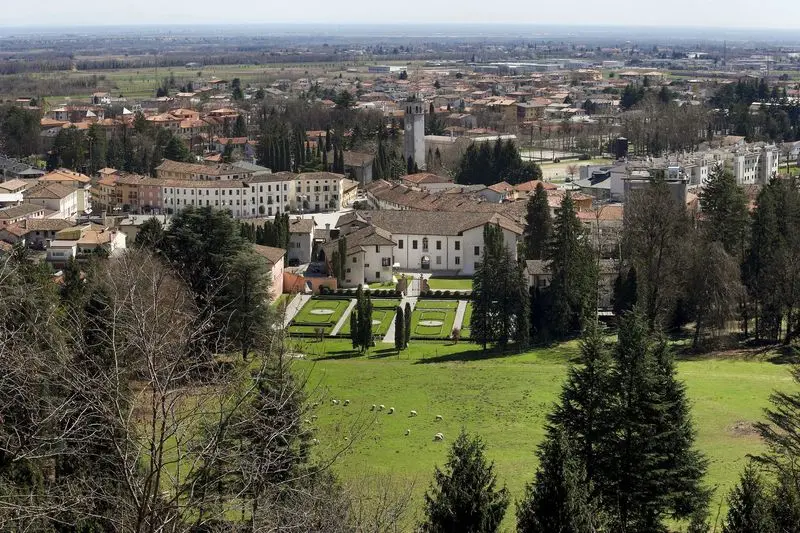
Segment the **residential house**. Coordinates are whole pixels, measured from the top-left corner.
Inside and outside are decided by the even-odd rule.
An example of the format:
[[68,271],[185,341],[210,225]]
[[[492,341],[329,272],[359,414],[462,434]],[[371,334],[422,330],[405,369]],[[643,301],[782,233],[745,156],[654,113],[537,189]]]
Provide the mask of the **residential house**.
[[58,218],[74,220],[78,212],[78,189],[55,182],[43,182],[25,191],[25,201],[29,203],[41,206],[51,211],[55,212],[52,218]]
[[270,273],[271,284],[270,289],[271,300],[274,301],[283,293],[283,283],[284,261],[286,254],[286,250],[279,248],[260,245],[254,245],[253,248],[256,254],[265,259]]
[[334,252],[338,252],[339,239],[345,238],[345,242],[347,246],[343,287],[356,287],[365,283],[390,282],[393,278],[393,266],[394,262],[393,251],[396,244],[389,232],[379,227],[367,225],[325,245],[324,249],[326,259],[331,262]]
[[32,218],[21,220],[11,225],[3,226],[0,230],[0,239],[11,244],[21,243],[21,244],[32,248],[41,249],[45,249],[51,241],[55,239],[58,231],[68,228],[72,226],[72,222],[67,220],[61,219]]
[[2,208],[0,208],[0,227],[15,224],[26,219],[39,218],[44,218],[53,214],[53,212],[39,204],[27,203]]
[[125,234],[127,244],[128,243],[134,243],[137,236],[142,225],[152,219],[158,220],[165,229],[169,224],[171,218],[169,215],[147,214],[129,214],[127,217],[119,221],[116,226],[118,230]]
[[47,251],[46,260],[57,267],[62,267],[72,259],[80,259],[90,257],[95,254],[101,254],[105,256],[114,256],[126,248],[126,237],[123,232],[94,224],[87,224],[68,228],[57,232],[55,239],[51,241]]
[[80,173],[61,168],[48,173],[38,179],[40,182],[51,183],[57,183],[72,188],[76,191],[77,213],[91,213],[91,178]]
[[307,218],[296,218],[290,220],[289,227],[290,238],[287,253],[287,260],[290,265],[294,265],[308,263],[312,261],[312,256],[314,239],[315,223],[313,219]]

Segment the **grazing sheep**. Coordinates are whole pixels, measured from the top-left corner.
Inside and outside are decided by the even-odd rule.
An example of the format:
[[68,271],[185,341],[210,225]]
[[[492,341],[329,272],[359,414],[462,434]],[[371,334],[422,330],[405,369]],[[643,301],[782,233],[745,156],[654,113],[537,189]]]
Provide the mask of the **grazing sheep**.
[[384,410],[385,406],[382,404],[378,406],[378,410],[380,411]]
[[407,429],[405,433],[405,437],[406,436],[410,435],[411,431],[410,429]]
[[310,424],[310,420],[308,419],[304,419],[304,423],[306,424]]
[[437,420],[435,421],[439,421],[443,420],[443,419],[442,415],[436,415],[435,419]]
[[434,436],[434,440],[437,441],[441,441],[445,438],[444,437],[442,433],[436,433]]
[[333,399],[332,402],[333,405],[337,405],[339,404],[339,400],[335,399]]
[[315,438],[312,441],[312,442],[314,445],[318,445],[319,444],[319,440]]
[[376,409],[376,405],[374,404],[372,404],[370,411],[375,411]]
[[346,441],[350,440],[349,439],[349,437],[345,436],[344,439]]
[[388,414],[393,414],[395,409],[393,408],[395,407],[390,407],[388,411]]
[[344,402],[344,406],[348,406],[350,403],[350,401],[349,400],[345,400]]
[[413,417],[417,416],[417,411],[413,410],[410,411],[410,416]]

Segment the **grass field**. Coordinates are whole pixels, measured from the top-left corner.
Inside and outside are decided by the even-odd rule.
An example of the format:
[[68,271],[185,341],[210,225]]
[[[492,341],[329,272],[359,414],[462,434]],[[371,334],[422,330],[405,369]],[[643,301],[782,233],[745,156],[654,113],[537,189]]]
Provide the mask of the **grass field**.
[[[329,398],[348,398],[352,404],[345,408],[324,402],[318,411],[319,453],[332,453],[349,443],[350,447],[334,467],[345,480],[357,480],[367,476],[391,474],[397,480],[413,483],[414,509],[419,514],[423,494],[431,482],[434,465],[443,465],[450,444],[462,427],[481,435],[487,446],[487,458],[494,461],[500,484],[507,484],[513,499],[520,498],[525,483],[532,479],[536,466],[535,450],[543,435],[545,417],[557,397],[570,360],[578,351],[577,342],[515,355],[484,354],[472,343],[415,342],[397,357],[392,348],[374,350],[365,356],[354,355],[348,341],[328,341],[305,345],[309,360],[298,362],[300,369],[309,372],[310,383]],[[712,516],[734,485],[748,455],[764,449],[751,424],[760,419],[772,389],[792,386],[788,366],[757,360],[711,357],[698,360],[685,360],[678,363],[679,378],[685,382],[692,405],[698,445],[709,459],[707,486],[715,488],[711,509]],[[395,415],[369,412],[371,404],[394,406]],[[506,515],[503,531],[513,531],[513,503]],[[445,442],[433,442],[433,434],[440,431],[445,434]],[[416,418],[407,416],[412,409],[420,414]],[[435,422],[435,415],[443,415],[443,421]]]
[[461,338],[467,339],[471,337],[471,331],[470,324],[472,313],[473,305],[471,301],[467,303],[462,323],[461,332]]
[[428,285],[431,290],[472,290],[472,278],[444,278],[432,277],[428,279]]
[[293,320],[289,328],[289,333],[312,334],[316,333],[317,328],[323,328],[326,335],[330,334],[333,328],[342,316],[349,305],[350,299],[345,298],[341,299],[311,299],[299,312]]
[[411,337],[425,339],[446,339],[450,337],[453,328],[458,302],[454,301],[424,300],[419,300],[415,308],[412,313],[411,326]]
[[[397,307],[400,303],[400,299],[372,299],[373,309],[372,317],[373,321],[373,335],[385,335],[395,317]],[[339,332],[339,336],[350,336],[350,323],[347,319]]]

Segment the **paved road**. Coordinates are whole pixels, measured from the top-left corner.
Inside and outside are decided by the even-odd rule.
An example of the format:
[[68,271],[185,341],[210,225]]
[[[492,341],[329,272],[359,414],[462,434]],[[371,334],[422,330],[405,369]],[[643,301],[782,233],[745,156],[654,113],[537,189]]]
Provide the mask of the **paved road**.
[[[388,343],[395,344],[395,317],[393,317],[389,327],[385,336],[384,335],[383,343]],[[405,297],[401,299],[400,305],[404,310],[407,302],[411,305],[412,312],[415,307],[418,299],[417,297]]]
[[356,303],[356,299],[351,299],[344,313],[332,330],[329,336],[336,336],[347,320],[349,320],[351,311],[355,307]]
[[458,329],[461,330],[467,304],[467,301],[463,300],[459,300],[454,321],[454,329]]

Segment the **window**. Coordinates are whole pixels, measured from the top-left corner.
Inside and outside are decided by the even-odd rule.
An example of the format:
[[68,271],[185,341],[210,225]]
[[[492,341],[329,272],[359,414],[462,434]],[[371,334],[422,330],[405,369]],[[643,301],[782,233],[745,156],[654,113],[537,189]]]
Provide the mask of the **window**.
[[441,256],[436,256],[435,261],[436,264],[439,265],[441,264]]
[[422,239],[422,250],[424,251],[428,251],[428,241],[427,237]]
[[377,244],[375,247],[375,252],[378,253],[380,252],[380,248]]
[[355,255],[352,259],[352,262],[355,263],[357,262],[357,258]]
[[475,246],[474,249],[474,254],[475,256],[479,256],[480,254],[480,246]]
[[436,250],[441,250],[442,248],[442,244],[440,240],[437,240],[436,243]]
[[382,259],[382,266],[385,267],[390,267],[391,265],[391,258],[387,257],[383,258]]
[[375,278],[378,279],[380,278],[380,272],[375,272]]
[[460,257],[458,256],[457,255],[454,259],[454,264],[456,265],[460,265]]
[[398,247],[399,249],[403,249],[404,248],[404,244],[402,239],[398,240]]
[[457,251],[461,250],[460,249],[460,241],[454,241],[454,249]]
[[418,242],[417,240],[413,240],[412,243],[412,249],[416,250],[418,247]]
[[367,268],[369,268],[370,265],[367,263],[365,263],[364,267]]
[[352,271],[350,270],[352,269],[348,268],[346,269],[346,273],[350,273]]

